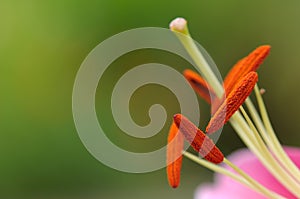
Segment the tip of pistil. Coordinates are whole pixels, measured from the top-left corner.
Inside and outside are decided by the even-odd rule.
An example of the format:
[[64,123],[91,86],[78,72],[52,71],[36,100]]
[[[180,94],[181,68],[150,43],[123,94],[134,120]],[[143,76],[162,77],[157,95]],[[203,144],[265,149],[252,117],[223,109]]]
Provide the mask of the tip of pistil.
[[265,94],[266,90],[263,88],[262,87],[259,91],[261,95]]
[[169,27],[172,31],[174,31],[186,34],[188,33],[187,24],[187,23],[186,19],[182,18],[183,17],[179,17],[177,18],[176,18],[170,22]]

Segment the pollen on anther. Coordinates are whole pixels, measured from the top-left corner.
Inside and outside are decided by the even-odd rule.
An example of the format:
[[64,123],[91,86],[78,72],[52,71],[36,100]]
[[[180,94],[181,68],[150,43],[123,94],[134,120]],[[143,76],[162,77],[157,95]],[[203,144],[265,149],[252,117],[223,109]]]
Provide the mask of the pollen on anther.
[[255,85],[258,80],[258,76],[256,72],[250,72],[239,81],[236,85],[232,91],[226,98],[211,119],[209,123],[206,128],[206,133],[210,134],[211,133],[215,132],[221,128],[231,117],[239,108],[244,102],[246,99],[251,93]]
[[169,133],[168,137],[167,152],[167,175],[169,183],[170,186],[174,188],[178,187],[180,182],[180,176],[182,161],[182,152],[184,145],[184,138],[177,127],[173,122],[172,124]]
[[217,164],[222,162],[224,158],[223,154],[222,153],[215,145],[213,141],[184,116],[180,114],[176,114],[174,117],[174,122],[177,126],[186,139],[191,145],[195,151],[196,151],[203,157],[207,160],[213,163]]

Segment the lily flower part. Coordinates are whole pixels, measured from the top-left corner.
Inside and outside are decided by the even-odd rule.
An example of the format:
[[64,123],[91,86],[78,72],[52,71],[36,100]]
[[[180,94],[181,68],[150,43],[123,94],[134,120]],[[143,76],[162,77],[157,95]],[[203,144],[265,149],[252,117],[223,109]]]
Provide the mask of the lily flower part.
[[186,139],[191,145],[194,149],[196,151],[203,157],[210,162],[217,164],[223,162],[224,157],[221,151],[215,146],[214,142],[199,129],[185,117],[184,116],[180,114],[176,114],[174,117],[174,122],[178,128],[179,128],[181,133],[185,136]]
[[180,182],[180,174],[182,162],[182,157],[181,153],[183,149],[184,145],[184,141],[183,136],[179,131],[175,123],[172,123],[169,133],[168,139],[167,152],[167,164],[168,164],[167,168],[167,172],[169,183],[170,186],[174,188],[178,187]]
[[[238,62],[230,71],[222,84],[218,80],[208,64],[194,43],[189,34],[186,20],[182,18],[176,18],[170,25],[171,30],[182,36],[177,36],[196,64],[201,72],[203,77],[190,70],[184,71],[184,76],[198,94],[213,107],[212,112],[212,116],[206,128],[205,133],[199,129],[181,114],[175,114],[169,137],[173,136],[174,123],[177,127],[176,132],[184,137],[194,149],[203,159],[188,152],[182,151],[183,155],[193,161],[205,167],[218,173],[216,180],[217,184],[200,187],[196,194],[196,198],[207,199],[214,198],[231,198],[231,199],[244,197],[257,198],[300,198],[300,174],[299,165],[300,149],[292,149],[297,152],[291,153],[289,148],[283,148],[278,139],[272,126],[262,97],[262,93],[257,84],[258,78],[257,70],[270,51],[270,45],[264,45],[259,47]],[[224,157],[220,149],[215,146],[209,135],[219,130],[228,120],[235,131],[248,148],[243,153],[239,152],[228,158]],[[175,175],[180,177],[181,160],[175,161],[171,164],[168,162],[167,172],[170,183]],[[176,146],[172,146],[168,138],[167,157],[183,149],[183,140]],[[258,111],[249,96],[254,89],[258,107]],[[177,177],[176,184],[176,188],[179,184],[179,178]],[[243,107],[244,103],[247,107],[248,113]],[[172,166],[177,165],[176,169],[171,170]],[[178,153],[176,157],[183,157]]]
[[209,134],[214,132],[221,128],[231,117],[239,108],[244,102],[246,99],[251,93],[254,88],[255,85],[258,80],[258,76],[256,72],[249,72],[249,73],[240,79],[240,80],[232,90],[220,106],[210,121],[206,128],[206,132]]

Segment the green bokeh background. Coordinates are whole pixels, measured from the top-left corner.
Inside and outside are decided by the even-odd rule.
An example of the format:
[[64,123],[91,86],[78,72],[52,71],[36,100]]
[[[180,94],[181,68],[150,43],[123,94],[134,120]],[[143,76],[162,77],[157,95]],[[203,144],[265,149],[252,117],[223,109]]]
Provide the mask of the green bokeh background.
[[[246,2],[237,0],[217,1],[192,0],[188,1],[163,1],[159,0],[145,1],[130,0],[124,1],[77,1],[42,1],[32,0],[28,1],[0,0],[0,97],[0,198],[57,198],[61,199],[128,198],[192,198],[195,189],[200,183],[212,180],[212,172],[184,159],[181,185],[177,190],[169,189],[164,169],[144,174],[129,174],[120,172],[107,167],[95,160],[87,151],[78,137],[72,118],[72,89],[76,73],[85,57],[97,44],[116,33],[133,28],[144,27],[168,27],[168,23],[175,17],[182,16],[188,19],[191,33],[196,40],[203,45],[214,59],[223,76],[235,62],[257,46],[263,44],[269,44],[273,47],[270,55],[260,70],[260,85],[266,89],[265,99],[275,128],[282,143],[289,145],[300,146],[299,121],[300,103],[299,80],[300,24],[300,1],[256,0]],[[111,139],[119,145],[125,148],[130,144],[132,151],[150,151],[164,144],[172,114],[178,110],[177,102],[169,91],[158,86],[152,85],[146,86],[138,90],[133,97],[130,106],[132,116],[138,124],[148,124],[147,109],[151,104],[159,102],[164,105],[168,111],[168,123],[159,136],[148,142],[126,139],[114,122],[108,108],[107,96],[111,90],[114,82],[127,70],[138,64],[156,61],[173,66],[180,71],[188,67],[184,61],[176,59],[167,53],[148,50],[127,55],[116,61],[101,81],[108,81],[106,88],[99,88],[97,95],[97,109],[100,115],[107,116],[103,123]],[[227,154],[243,145],[228,124],[217,145]],[[204,126],[209,114],[207,105],[200,101],[202,121],[199,126]]]

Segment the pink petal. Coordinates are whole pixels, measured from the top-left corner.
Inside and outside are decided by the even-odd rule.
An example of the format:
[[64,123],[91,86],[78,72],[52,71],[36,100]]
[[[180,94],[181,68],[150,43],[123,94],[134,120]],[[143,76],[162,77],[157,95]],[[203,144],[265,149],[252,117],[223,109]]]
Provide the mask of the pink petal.
[[[243,199],[267,199],[260,194],[255,192],[241,184],[236,182],[232,180],[226,176],[220,174],[216,174],[214,184],[205,184],[200,186],[197,190],[195,194],[195,199],[239,199],[243,196]],[[282,195],[288,198],[296,198],[285,188],[270,174],[253,154],[247,149],[242,149],[235,152],[227,158],[234,163],[240,168],[266,187],[272,190],[277,193]],[[300,149],[292,147],[284,147],[284,149],[292,160],[294,161],[298,168],[300,168]],[[228,168],[227,166],[224,167]]]

